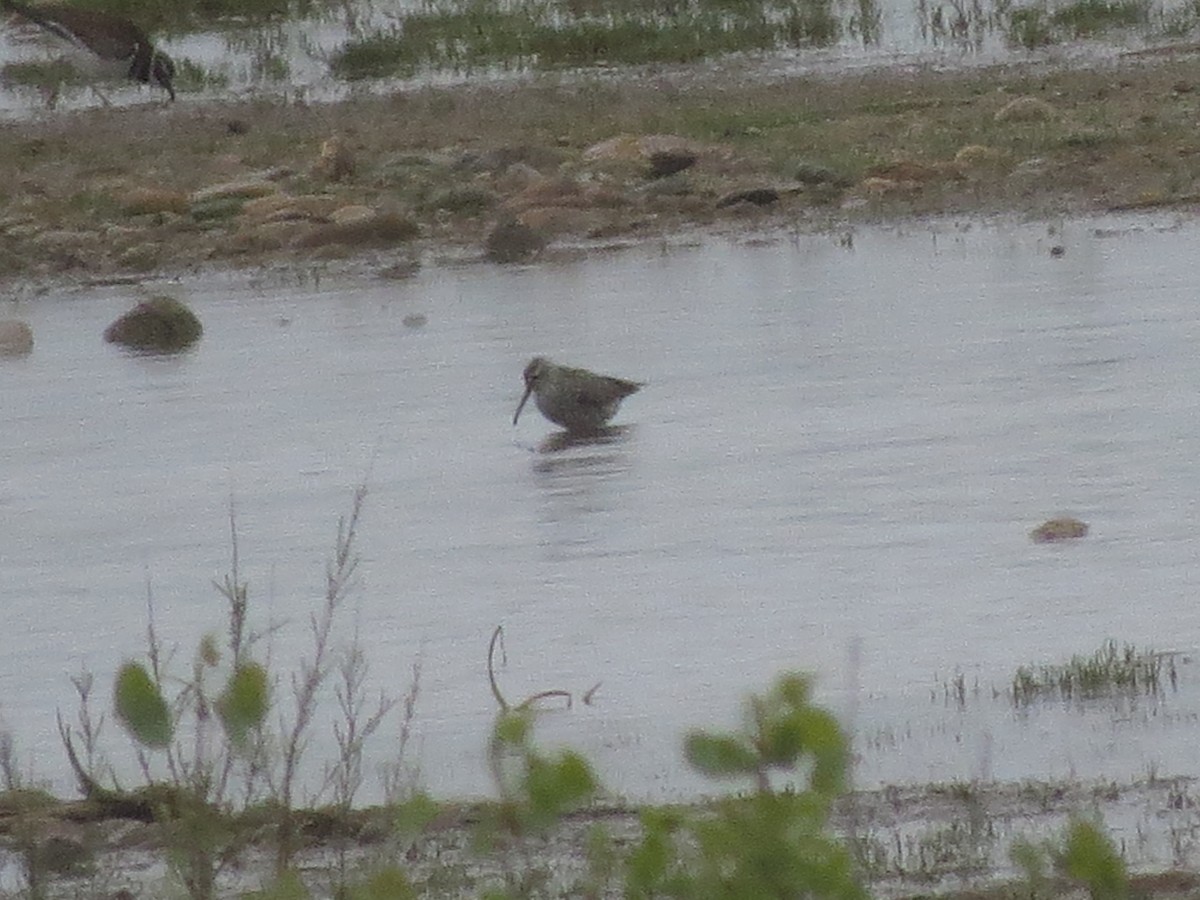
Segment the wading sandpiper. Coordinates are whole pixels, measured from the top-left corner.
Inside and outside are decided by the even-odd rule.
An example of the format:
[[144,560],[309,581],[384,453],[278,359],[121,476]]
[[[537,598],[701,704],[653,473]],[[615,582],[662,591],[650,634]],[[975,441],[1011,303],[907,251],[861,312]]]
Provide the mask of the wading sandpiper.
[[534,395],[537,407],[546,418],[573,433],[599,432],[617,411],[622,399],[639,390],[641,383],[593,373],[584,369],[559,365],[543,357],[535,357],[525,367],[523,375],[526,388],[513,418],[514,426],[530,394]]

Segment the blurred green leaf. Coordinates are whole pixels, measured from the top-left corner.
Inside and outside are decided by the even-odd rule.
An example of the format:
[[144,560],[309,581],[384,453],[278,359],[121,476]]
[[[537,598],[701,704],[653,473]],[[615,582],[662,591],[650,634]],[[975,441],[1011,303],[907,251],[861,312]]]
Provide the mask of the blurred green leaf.
[[589,765],[583,757],[573,751],[564,751],[556,760],[530,755],[525,783],[531,814],[537,823],[546,824],[564,812],[587,801],[596,791],[597,783]]
[[684,748],[685,758],[692,767],[708,777],[717,778],[755,774],[759,768],[759,757],[739,736],[713,734],[701,731],[693,731],[685,737]]
[[232,674],[216,703],[216,708],[226,734],[235,747],[243,747],[250,733],[262,724],[269,707],[269,689],[268,676],[265,668],[255,662],[239,665]]
[[440,809],[437,803],[425,793],[417,793],[405,802],[399,804],[396,810],[394,825],[398,837],[405,838],[410,838],[420,834],[438,814]]
[[311,896],[299,874],[293,870],[289,869],[281,874],[270,884],[262,889],[242,894],[242,900],[308,900]]
[[161,749],[170,745],[173,734],[173,726],[168,707],[158,687],[142,664],[130,660],[122,666],[117,675],[114,692],[114,701],[117,718],[138,743],[150,748]]
[[397,866],[386,866],[373,874],[364,882],[353,885],[346,894],[350,900],[409,900],[418,896],[401,868]]
[[1083,883],[1087,888],[1093,900],[1125,900],[1129,895],[1129,884],[1125,865],[1113,843],[1104,831],[1097,825],[1082,819],[1076,819],[1069,825],[1063,848],[1057,860],[1060,869],[1070,877]]
[[492,738],[501,745],[520,746],[525,744],[530,738],[532,727],[533,713],[528,710],[508,710],[501,713],[497,718]]

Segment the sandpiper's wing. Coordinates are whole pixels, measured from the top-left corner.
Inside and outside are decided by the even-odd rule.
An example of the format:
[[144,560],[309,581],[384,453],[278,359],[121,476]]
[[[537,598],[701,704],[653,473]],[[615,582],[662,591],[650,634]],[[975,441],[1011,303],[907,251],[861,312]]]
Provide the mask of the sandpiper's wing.
[[642,385],[641,383],[613,377],[597,375],[580,370],[589,377],[579,379],[577,387],[577,402],[583,405],[602,407],[622,399],[639,390]]

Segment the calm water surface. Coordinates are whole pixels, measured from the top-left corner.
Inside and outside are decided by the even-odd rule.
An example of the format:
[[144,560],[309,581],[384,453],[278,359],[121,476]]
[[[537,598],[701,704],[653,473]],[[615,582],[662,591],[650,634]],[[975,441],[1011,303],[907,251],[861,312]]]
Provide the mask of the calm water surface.
[[[897,230],[640,249],[505,269],[482,264],[426,268],[408,282],[221,275],[168,287],[202,316],[205,339],[181,358],[132,357],[102,343],[102,328],[138,298],[127,288],[55,290],[2,307],[32,323],[38,344],[30,358],[0,360],[4,414],[0,492],[0,713],[33,773],[71,790],[53,712],[75,710],[70,675],[93,670],[102,707],[118,663],[144,650],[148,591],[158,630],[182,675],[201,634],[223,630],[223,602],[211,584],[229,570],[231,497],[256,626],[284,623],[262,646],[282,672],[308,649],[307,617],[320,607],[326,561],[357,482],[370,488],[359,538],[360,576],[337,634],[342,647],[357,633],[371,666],[369,687],[402,694],[420,662],[420,693],[409,757],[425,786],[445,796],[487,792],[483,747],[495,708],[485,673],[487,639],[502,623],[508,659],[499,680],[511,700],[551,687],[581,694],[600,681],[593,703],[544,717],[543,737],[583,749],[612,788],[634,797],[686,796],[708,789],[680,765],[678,739],[687,727],[734,723],[741,698],[784,669],[805,669],[856,735],[858,782],[1193,773],[1200,698],[1185,660],[1178,693],[1132,709],[1043,707],[1021,717],[1000,697],[1017,666],[1093,652],[1107,638],[1189,654],[1200,642],[1200,605],[1195,604],[1200,314],[1193,278],[1198,227],[1151,219],[1044,226],[916,224]],[[512,427],[523,364],[535,353],[648,383],[622,407],[612,440],[561,447],[533,407]],[[1033,546],[1027,530],[1058,513],[1088,520],[1092,535],[1070,546]],[[394,757],[396,722],[368,750],[368,772]],[[104,747],[119,769],[129,769],[127,743],[110,723]],[[334,754],[325,721],[308,754],[314,772]],[[961,672],[969,689],[965,708],[945,700],[946,685]]]

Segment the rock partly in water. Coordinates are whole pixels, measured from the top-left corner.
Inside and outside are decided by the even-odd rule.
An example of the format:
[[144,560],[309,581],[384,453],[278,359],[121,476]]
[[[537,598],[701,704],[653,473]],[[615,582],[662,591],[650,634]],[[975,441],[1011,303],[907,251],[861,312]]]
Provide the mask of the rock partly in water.
[[487,236],[485,247],[485,255],[489,260],[499,263],[513,263],[526,261],[545,248],[547,241],[543,235],[528,225],[519,221],[509,220],[498,223]]
[[26,322],[13,319],[2,319],[0,323],[0,357],[29,355],[33,347],[33,333],[31,328]]
[[1082,538],[1088,534],[1089,526],[1080,520],[1068,517],[1062,517],[1046,521],[1030,532],[1030,538],[1037,543],[1051,543]]
[[108,326],[104,333],[104,339],[110,343],[117,343],[130,348],[152,352],[176,352],[187,348],[199,340],[203,332],[202,325],[194,313],[182,302],[170,297],[158,296],[141,303]]

